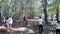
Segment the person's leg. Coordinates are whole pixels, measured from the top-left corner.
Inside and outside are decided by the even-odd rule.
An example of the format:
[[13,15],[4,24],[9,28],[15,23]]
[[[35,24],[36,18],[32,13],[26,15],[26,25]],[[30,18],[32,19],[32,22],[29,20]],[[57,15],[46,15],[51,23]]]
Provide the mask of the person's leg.
[[56,29],[56,34],[58,34],[58,29]]
[[27,27],[28,24],[27,21],[25,21]]
[[52,30],[54,30],[54,25],[52,25]]
[[25,25],[22,26],[26,27],[26,21],[25,20],[23,24]]
[[40,24],[39,26],[39,34],[40,34]]
[[9,28],[11,29],[12,28],[12,24],[9,24]]
[[51,26],[51,32],[53,28],[53,27],[52,23]]
[[8,22],[6,23],[7,29],[9,29],[9,23]]
[[59,30],[59,34],[60,34],[60,28]]
[[41,33],[42,34],[43,28],[42,24],[41,26],[41,31],[40,29]]
[[43,25],[41,25],[41,34],[42,34],[43,30]]
[[9,28],[10,29],[9,23],[7,21],[6,26],[7,24],[7,32],[10,32]]

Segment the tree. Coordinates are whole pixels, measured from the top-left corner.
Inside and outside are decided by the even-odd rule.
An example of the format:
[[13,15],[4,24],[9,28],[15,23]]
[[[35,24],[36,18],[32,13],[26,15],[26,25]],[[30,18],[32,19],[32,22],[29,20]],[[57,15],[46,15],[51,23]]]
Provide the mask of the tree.
[[0,23],[1,21],[1,6],[0,8]]
[[46,18],[48,18],[47,11],[47,0],[42,0],[43,7],[44,9],[43,8],[45,17],[45,22],[48,23],[48,19]]
[[34,5],[33,7],[34,3],[34,0],[24,0],[24,4],[23,2],[24,6],[23,5],[24,9],[23,13],[26,13],[23,15],[28,16],[30,16],[28,17],[33,18],[35,16]]
[[57,4],[56,5],[57,9],[56,7],[56,13],[57,23],[59,20],[59,0],[56,0]]

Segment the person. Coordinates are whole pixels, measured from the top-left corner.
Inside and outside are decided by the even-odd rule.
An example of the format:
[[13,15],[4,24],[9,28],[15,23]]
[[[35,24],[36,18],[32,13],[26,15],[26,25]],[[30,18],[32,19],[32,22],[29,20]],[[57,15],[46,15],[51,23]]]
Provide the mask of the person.
[[8,19],[9,25],[9,27],[12,28],[13,19],[11,18]]
[[52,17],[51,22],[51,30],[54,30],[54,23],[55,23]]
[[44,21],[40,16],[38,20],[39,24],[39,34],[42,34],[43,28],[43,21]]
[[56,28],[56,34],[60,34],[60,22],[59,20],[56,24],[55,22]]
[[27,22],[27,18],[28,17],[24,16],[23,20],[26,26],[27,24],[28,26]]
[[9,29],[9,27],[8,16],[6,19],[6,24],[7,32],[11,31]]
[[6,25],[7,23],[7,32],[11,32],[10,31],[12,27],[13,19],[11,18],[7,18],[6,23],[7,21]]

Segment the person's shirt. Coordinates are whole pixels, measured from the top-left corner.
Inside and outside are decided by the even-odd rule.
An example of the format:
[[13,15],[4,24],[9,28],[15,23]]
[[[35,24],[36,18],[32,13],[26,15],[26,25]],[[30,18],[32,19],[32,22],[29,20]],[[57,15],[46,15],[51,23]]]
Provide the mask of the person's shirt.
[[56,29],[60,29],[60,24],[59,23],[55,23],[56,25]]
[[55,22],[51,21],[51,25],[55,24],[53,23]]
[[55,21],[51,21],[51,25],[54,25]]
[[53,19],[51,21],[52,26],[53,25],[56,23],[57,23],[57,21]]
[[45,20],[41,19],[38,19],[39,25],[43,25],[43,21]]
[[8,19],[9,24],[12,24],[13,23],[13,19],[11,18]]

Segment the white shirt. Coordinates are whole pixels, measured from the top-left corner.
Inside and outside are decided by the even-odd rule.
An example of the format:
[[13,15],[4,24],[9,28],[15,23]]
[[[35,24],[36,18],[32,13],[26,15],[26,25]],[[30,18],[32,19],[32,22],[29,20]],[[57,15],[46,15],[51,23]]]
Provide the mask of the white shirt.
[[10,18],[8,20],[10,25],[11,24],[12,26],[13,21],[13,20],[14,19]]
[[43,19],[38,19],[39,25],[43,25]]
[[60,24],[58,23],[56,23],[56,29],[60,29]]
[[54,25],[54,23],[55,22],[51,21],[51,25]]
[[60,29],[60,24],[58,23],[53,23],[56,25],[56,29]]

